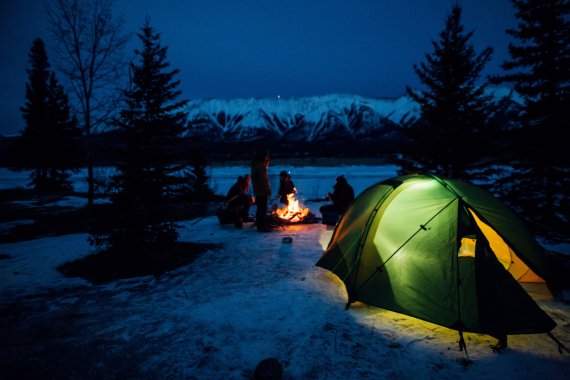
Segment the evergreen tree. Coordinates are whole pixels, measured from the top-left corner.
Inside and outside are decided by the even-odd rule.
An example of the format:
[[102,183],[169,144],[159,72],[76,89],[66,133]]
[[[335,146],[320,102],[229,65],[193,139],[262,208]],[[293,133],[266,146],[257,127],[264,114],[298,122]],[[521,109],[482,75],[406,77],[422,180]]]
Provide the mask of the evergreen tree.
[[506,32],[517,40],[509,45],[510,60],[505,61],[502,66],[506,74],[493,79],[497,82],[511,83],[524,102],[514,117],[519,123],[520,127],[513,132],[511,138],[516,143],[512,162],[513,172],[506,180],[509,185],[506,199],[534,220],[557,223],[561,221],[570,222],[570,163],[565,132],[570,124],[569,116],[570,100],[570,2],[566,0],[512,0],[519,22],[516,29],[510,29]]
[[80,131],[76,126],[76,120],[71,118],[68,98],[63,88],[58,82],[54,73],[50,72],[48,58],[43,41],[39,38],[34,41],[29,55],[32,68],[27,70],[30,81],[26,84],[26,103],[21,109],[26,126],[22,132],[22,139],[13,147],[20,169],[31,169],[31,184],[37,190],[56,190],[71,189],[71,184],[68,178],[71,172],[79,164],[80,152],[75,139],[80,135]]
[[106,236],[95,236],[95,242],[109,243],[114,247],[127,254],[132,253],[139,254],[156,245],[164,246],[176,242],[177,236],[174,224],[168,220],[168,201],[173,197],[183,178],[177,175],[183,166],[177,148],[186,122],[187,114],[180,110],[187,104],[187,100],[177,100],[180,94],[177,88],[180,82],[174,79],[179,70],[168,70],[169,64],[166,59],[167,48],[160,45],[160,35],[154,31],[147,19],[138,36],[143,46],[141,50],[134,50],[138,60],[130,65],[132,80],[130,88],[124,91],[126,107],[120,112],[120,118],[117,122],[125,137],[123,154],[115,176],[111,180],[113,205],[118,213],[113,231]]
[[199,202],[205,202],[209,201],[213,198],[214,192],[209,186],[209,178],[206,171],[207,165],[205,161],[202,157],[202,154],[198,152],[192,160],[192,168],[189,183],[189,193],[186,195],[187,199]]
[[452,178],[475,179],[482,174],[483,160],[487,159],[491,152],[487,151],[484,141],[492,138],[492,105],[490,97],[485,94],[485,85],[478,85],[478,80],[485,65],[490,59],[492,52],[490,46],[477,55],[470,42],[473,32],[465,33],[461,20],[462,8],[456,4],[446,20],[445,29],[439,34],[440,40],[431,42],[434,49],[431,54],[425,54],[426,61],[414,66],[415,72],[426,89],[422,91],[414,91],[408,87],[407,91],[410,97],[421,106],[420,117],[407,125],[405,129],[409,144],[405,150],[400,164],[405,171],[426,171]]

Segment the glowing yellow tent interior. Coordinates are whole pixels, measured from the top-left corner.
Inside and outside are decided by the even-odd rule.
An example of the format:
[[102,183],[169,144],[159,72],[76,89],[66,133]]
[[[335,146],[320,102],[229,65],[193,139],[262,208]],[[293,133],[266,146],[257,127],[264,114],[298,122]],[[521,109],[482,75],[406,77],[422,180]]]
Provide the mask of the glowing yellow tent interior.
[[358,301],[408,315],[463,332],[472,332],[494,335],[550,332],[556,323],[544,312],[521,286],[519,282],[545,283],[550,277],[547,259],[543,250],[512,211],[487,192],[477,187],[458,180],[442,179],[432,175],[409,175],[390,179],[369,187],[357,197],[338,223],[328,247],[316,264],[333,272],[345,283],[349,298],[347,304]]

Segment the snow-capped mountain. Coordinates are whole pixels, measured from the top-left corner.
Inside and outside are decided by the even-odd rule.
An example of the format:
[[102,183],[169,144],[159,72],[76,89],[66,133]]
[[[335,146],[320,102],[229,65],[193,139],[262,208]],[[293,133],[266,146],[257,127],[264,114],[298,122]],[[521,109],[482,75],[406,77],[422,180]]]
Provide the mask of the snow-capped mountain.
[[[408,95],[395,98],[369,98],[355,95],[331,94],[331,95],[295,98],[235,99],[228,100],[214,99],[191,101],[188,106],[189,136],[209,141],[247,141],[259,139],[267,139],[275,141],[298,141],[313,142],[322,140],[367,141],[377,140],[396,130],[403,120],[419,117],[419,106]],[[497,100],[510,96],[515,101],[510,89],[502,87],[493,87],[486,90]]]
[[332,95],[283,99],[279,98],[263,99],[233,99],[229,100],[211,99],[191,102],[187,108],[190,127],[189,135],[216,141],[245,141],[263,138],[286,141],[317,141],[330,138],[355,140],[372,139],[388,132],[400,123],[402,119],[417,116],[419,108],[408,96],[392,99],[365,98],[361,96],[337,94]]

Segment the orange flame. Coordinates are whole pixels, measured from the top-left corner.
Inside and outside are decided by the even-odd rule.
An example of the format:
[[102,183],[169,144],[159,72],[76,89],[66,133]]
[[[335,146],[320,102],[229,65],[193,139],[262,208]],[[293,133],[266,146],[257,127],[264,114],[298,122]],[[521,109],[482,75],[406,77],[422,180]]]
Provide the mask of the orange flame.
[[280,218],[288,221],[294,223],[300,222],[307,217],[311,209],[301,207],[300,203],[295,197],[294,193],[287,194],[288,204],[282,208],[275,210],[276,215]]

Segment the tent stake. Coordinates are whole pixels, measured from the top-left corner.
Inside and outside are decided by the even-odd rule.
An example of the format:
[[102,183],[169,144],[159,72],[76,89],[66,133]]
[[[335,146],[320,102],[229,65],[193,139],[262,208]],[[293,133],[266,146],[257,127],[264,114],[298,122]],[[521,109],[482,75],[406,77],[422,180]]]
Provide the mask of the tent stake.
[[465,354],[468,359],[469,357],[467,349],[466,344],[463,334],[463,333],[460,329],[459,332],[459,337],[460,337],[459,341],[459,345],[460,351],[465,351]]

